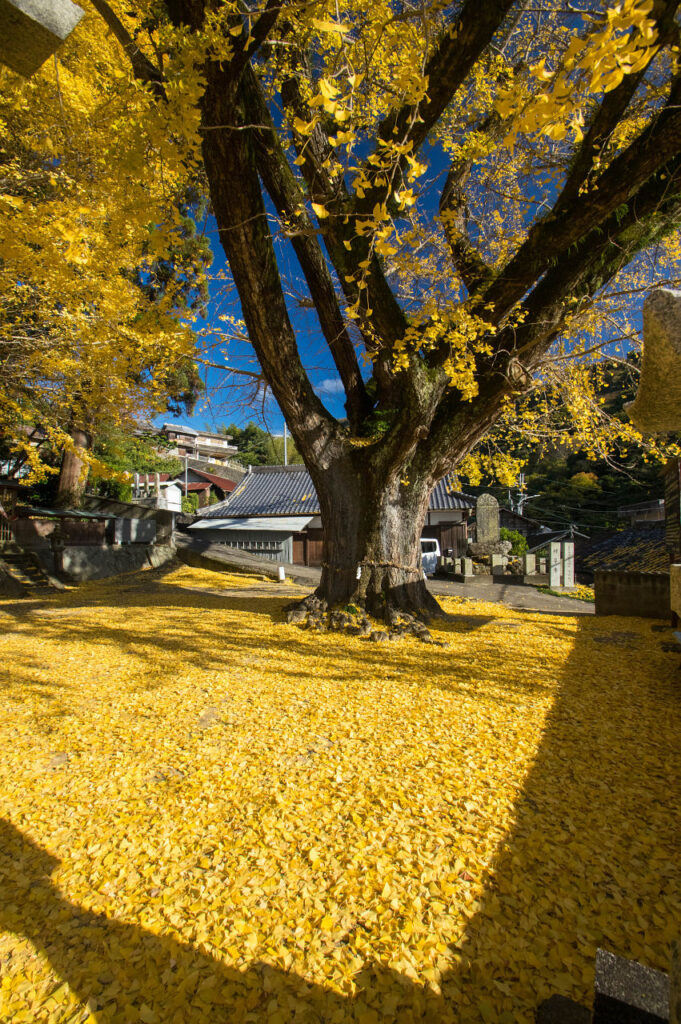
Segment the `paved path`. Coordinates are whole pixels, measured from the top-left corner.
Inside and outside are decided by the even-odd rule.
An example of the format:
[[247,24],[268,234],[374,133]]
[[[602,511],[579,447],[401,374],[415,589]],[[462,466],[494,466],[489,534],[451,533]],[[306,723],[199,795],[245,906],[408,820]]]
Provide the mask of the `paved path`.
[[595,610],[594,604],[567,597],[560,597],[540,592],[536,587],[499,582],[499,577],[485,576],[477,576],[472,582],[462,583],[436,579],[428,580],[428,589],[436,596],[460,596],[476,600],[498,602],[514,608],[540,611],[551,614],[568,615],[593,615]]
[[[499,577],[479,576],[466,584],[435,579],[428,580],[428,587],[435,596],[459,596],[477,600],[498,602],[514,608],[534,610],[552,614],[587,615],[595,614],[593,603],[541,593],[535,587],[499,582]],[[278,569],[277,564],[233,548],[214,544],[208,545],[188,540],[180,536],[178,540],[178,557],[188,564],[218,571],[251,571],[276,580]],[[313,590],[319,582],[321,571],[317,568],[285,564],[286,582]],[[289,589],[286,584],[256,583],[255,588],[264,593],[290,593],[294,597],[299,591]],[[244,590],[239,588],[239,593],[243,594]]]

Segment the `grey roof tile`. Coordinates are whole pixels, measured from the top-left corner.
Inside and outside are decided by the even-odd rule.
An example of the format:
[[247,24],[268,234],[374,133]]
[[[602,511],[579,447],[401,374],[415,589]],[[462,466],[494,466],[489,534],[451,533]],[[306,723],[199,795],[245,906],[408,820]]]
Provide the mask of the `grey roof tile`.
[[[212,519],[230,517],[286,515],[318,515],[320,510],[316,493],[308,472],[301,466],[285,467],[254,467],[253,471],[245,476],[227,499],[206,509],[201,518]],[[475,507],[475,498],[454,489],[449,476],[438,483],[431,494],[430,507],[432,511],[460,510]]]

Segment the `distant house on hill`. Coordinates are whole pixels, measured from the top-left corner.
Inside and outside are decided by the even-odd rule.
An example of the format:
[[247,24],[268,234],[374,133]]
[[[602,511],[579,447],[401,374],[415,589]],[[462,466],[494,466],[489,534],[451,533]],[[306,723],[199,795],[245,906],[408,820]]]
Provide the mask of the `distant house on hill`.
[[[270,559],[297,564],[321,565],[323,536],[318,499],[308,471],[302,466],[254,466],[226,500],[207,509],[189,529],[194,537],[239,548]],[[442,552],[451,548],[454,554],[465,553],[467,542],[467,520],[475,506],[475,499],[454,489],[450,478],[446,477],[433,490],[423,536],[438,538]]]
[[166,423],[159,432],[175,445],[166,454],[195,459],[206,462],[223,463],[228,461],[237,455],[239,449],[229,443],[231,439],[229,435],[204,431],[199,431],[191,427],[180,424]]

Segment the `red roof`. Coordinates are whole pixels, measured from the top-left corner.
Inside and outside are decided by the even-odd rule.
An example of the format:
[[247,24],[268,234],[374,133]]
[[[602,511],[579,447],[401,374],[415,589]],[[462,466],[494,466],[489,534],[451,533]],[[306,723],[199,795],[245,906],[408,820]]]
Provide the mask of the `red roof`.
[[192,467],[192,472],[195,474],[200,476],[214,484],[224,491],[229,492],[233,491],[236,485],[235,481],[229,480],[213,474],[208,473],[203,471],[197,470]]
[[[188,491],[202,492],[210,489],[210,483],[208,482],[201,483],[200,481],[196,483],[188,483],[187,488]],[[178,481],[181,485],[184,490],[184,485],[183,481]]]

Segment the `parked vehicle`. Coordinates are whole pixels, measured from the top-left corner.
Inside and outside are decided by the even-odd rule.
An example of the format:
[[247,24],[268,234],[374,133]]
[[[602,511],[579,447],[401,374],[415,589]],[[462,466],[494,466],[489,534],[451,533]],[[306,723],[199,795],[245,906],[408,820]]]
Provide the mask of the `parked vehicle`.
[[423,571],[426,576],[432,576],[436,572],[438,565],[438,560],[441,554],[438,540],[430,538],[421,538],[420,542],[421,546],[421,560]]

